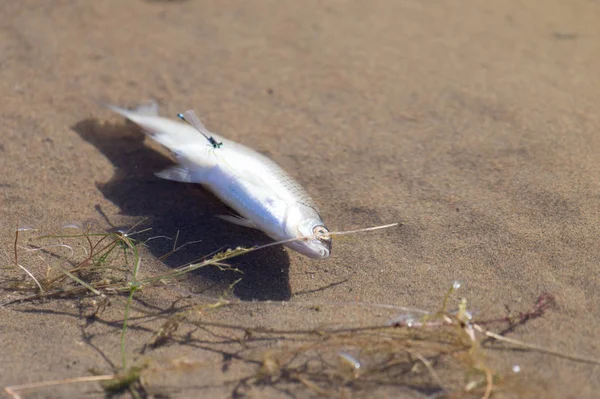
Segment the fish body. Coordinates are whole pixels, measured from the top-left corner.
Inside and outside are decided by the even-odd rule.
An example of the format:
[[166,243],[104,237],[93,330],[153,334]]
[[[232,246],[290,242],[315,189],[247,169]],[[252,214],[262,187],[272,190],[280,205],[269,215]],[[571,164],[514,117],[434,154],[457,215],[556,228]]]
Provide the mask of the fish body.
[[[272,160],[248,147],[208,131],[200,122],[198,126],[158,116],[158,110],[156,104],[131,110],[103,104],[140,126],[148,136],[169,150],[177,162],[177,165],[158,173],[158,177],[176,181],[201,184],[241,216],[218,216],[223,219],[236,224],[260,230],[276,241],[304,238],[284,244],[292,249],[313,259],[323,259],[329,257],[331,250],[331,239],[327,234],[329,232],[321,218],[317,207],[307,192],[290,176]],[[206,137],[212,137],[214,142],[209,141]]]

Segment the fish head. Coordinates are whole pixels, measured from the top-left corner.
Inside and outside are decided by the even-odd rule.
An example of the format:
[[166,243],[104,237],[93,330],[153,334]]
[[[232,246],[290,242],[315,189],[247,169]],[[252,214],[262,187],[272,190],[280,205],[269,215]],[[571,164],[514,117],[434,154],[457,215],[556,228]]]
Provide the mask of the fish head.
[[310,207],[304,205],[300,205],[295,212],[291,212],[292,219],[295,219],[293,223],[288,223],[288,232],[289,236],[300,239],[286,244],[286,245],[292,249],[300,253],[313,259],[325,259],[329,257],[332,249],[332,240],[328,230],[317,211]]

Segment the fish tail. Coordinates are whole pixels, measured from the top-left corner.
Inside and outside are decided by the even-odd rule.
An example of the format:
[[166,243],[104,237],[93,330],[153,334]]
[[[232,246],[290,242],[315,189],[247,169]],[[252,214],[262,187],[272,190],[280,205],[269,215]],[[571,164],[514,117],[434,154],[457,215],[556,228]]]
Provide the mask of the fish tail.
[[155,141],[162,145],[174,153],[180,152],[183,147],[191,142],[198,141],[198,137],[194,134],[191,135],[180,129],[178,125],[184,126],[183,123],[169,121],[167,118],[161,118],[158,114],[158,104],[153,101],[149,103],[141,105],[133,109],[127,109],[104,102],[100,102],[100,104],[116,113],[117,113],[141,127],[143,132],[149,136]]

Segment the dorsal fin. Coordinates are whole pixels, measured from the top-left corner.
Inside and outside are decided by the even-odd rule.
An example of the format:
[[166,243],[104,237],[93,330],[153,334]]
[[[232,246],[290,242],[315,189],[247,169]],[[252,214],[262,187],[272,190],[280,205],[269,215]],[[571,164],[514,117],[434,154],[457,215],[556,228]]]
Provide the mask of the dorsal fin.
[[157,102],[153,100],[151,100],[146,104],[142,104],[138,106],[134,109],[138,114],[148,116],[159,116],[159,106]]

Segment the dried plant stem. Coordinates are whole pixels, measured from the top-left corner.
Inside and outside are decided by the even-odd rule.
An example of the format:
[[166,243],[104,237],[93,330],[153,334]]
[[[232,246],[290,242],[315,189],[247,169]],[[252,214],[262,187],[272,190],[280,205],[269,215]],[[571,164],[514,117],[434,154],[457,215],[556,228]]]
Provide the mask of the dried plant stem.
[[69,384],[90,382],[105,381],[115,379],[117,375],[100,375],[98,376],[89,376],[72,378],[60,380],[54,380],[18,385],[9,386],[4,388],[5,393],[14,399],[20,399],[21,397],[18,392],[21,391],[25,391],[54,386]]
[[542,346],[531,344],[521,341],[503,336],[493,332],[486,330],[477,324],[473,324],[473,326],[476,330],[485,335],[496,340],[514,345],[519,347],[553,355],[567,359],[582,362],[600,365],[600,359],[565,353],[557,350],[542,347]]
[[124,319],[120,340],[122,363],[122,367],[125,371],[127,367],[127,362],[125,342],[125,337],[127,330],[129,315],[133,298],[135,292],[139,287],[137,280],[137,276],[141,262],[141,257],[136,246],[132,245],[130,241],[124,237],[123,241],[132,251],[134,255],[134,261],[135,261],[133,273],[132,280],[129,284],[130,289],[130,293],[127,300],[124,313]]
[[433,367],[430,361],[423,356],[422,354],[418,353],[414,356],[418,359],[423,363],[428,370],[435,382],[441,387],[445,386],[444,385],[437,373]]
[[40,291],[40,293],[44,293],[42,286],[36,278],[31,272],[21,265],[19,264],[18,251],[18,246],[19,228],[17,228],[15,232],[14,249],[14,261],[16,266],[24,271],[35,283],[38,287]]

